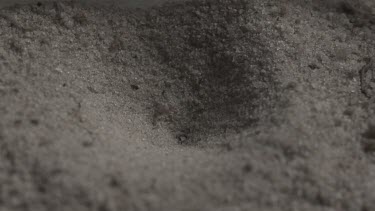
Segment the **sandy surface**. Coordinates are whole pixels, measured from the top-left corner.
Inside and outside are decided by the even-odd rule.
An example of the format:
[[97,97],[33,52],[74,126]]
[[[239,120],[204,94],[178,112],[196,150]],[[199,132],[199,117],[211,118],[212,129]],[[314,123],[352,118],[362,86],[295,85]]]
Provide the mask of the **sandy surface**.
[[[164,3],[170,1],[180,2],[186,0],[74,0],[72,1],[79,2],[84,5],[88,5],[98,7],[106,6],[110,6],[120,8],[147,8]],[[37,4],[38,2],[42,3],[46,3],[55,2],[54,0],[1,0],[0,3],[0,8],[2,8],[12,6],[16,4],[20,5],[25,4]]]
[[22,210],[173,211],[323,210],[364,211],[375,210],[375,152],[374,81],[371,73],[375,68],[368,58],[375,58],[375,9],[373,1],[338,1],[208,0],[169,4],[145,10],[98,9],[69,2],[21,6],[0,10],[0,211]]

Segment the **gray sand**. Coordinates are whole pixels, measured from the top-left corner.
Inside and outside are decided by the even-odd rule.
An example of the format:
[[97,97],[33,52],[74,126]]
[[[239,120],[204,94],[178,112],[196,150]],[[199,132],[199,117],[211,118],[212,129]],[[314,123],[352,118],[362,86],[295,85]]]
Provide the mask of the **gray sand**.
[[19,210],[176,211],[323,210],[364,211],[375,210],[375,130],[374,107],[375,86],[371,74],[375,67],[361,70],[375,55],[375,7],[372,1],[344,1],[258,0],[204,0],[167,4],[145,10],[95,8],[70,2],[19,6],[0,10],[0,211]]
[[[81,4],[86,5],[93,5],[97,7],[106,6],[111,5],[112,7],[121,8],[147,8],[158,5],[162,4],[169,1],[175,1],[180,2],[186,0],[68,0],[71,1],[80,2]],[[18,4],[18,5],[29,4],[37,4],[38,2],[43,3],[48,2],[46,3],[55,2],[55,0],[1,0],[0,3],[0,8],[2,8],[12,6]]]

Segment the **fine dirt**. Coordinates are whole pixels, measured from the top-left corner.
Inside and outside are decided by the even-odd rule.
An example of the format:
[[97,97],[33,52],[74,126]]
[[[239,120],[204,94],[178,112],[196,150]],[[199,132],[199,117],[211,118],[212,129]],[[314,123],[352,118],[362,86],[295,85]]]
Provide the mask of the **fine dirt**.
[[0,10],[0,211],[22,210],[173,211],[325,210],[360,211],[375,210],[375,77],[375,3],[370,0],[345,1],[301,0],[197,0],[185,2],[170,3],[144,10],[88,7],[72,1],[19,6]]

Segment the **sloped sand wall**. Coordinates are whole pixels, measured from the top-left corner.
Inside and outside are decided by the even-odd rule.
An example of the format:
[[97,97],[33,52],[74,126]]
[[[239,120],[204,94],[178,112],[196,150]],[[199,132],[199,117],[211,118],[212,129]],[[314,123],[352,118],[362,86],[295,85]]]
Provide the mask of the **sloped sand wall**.
[[[371,13],[375,9],[360,3],[366,0],[330,1],[328,9],[324,0],[193,0],[143,10],[89,7],[69,1],[51,4],[44,3],[10,8],[0,10],[0,211],[64,211],[68,210],[89,211],[285,211],[289,210],[332,211],[375,210],[375,79],[368,58],[375,58],[375,22]],[[358,71],[363,67],[368,67],[367,71]]]

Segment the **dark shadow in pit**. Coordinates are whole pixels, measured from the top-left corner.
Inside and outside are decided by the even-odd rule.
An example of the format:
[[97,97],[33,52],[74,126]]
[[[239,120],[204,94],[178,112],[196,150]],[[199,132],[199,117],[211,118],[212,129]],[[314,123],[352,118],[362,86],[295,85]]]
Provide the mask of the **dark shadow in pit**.
[[162,74],[168,82],[168,88],[162,92],[168,97],[168,101],[175,102],[176,111],[171,112],[171,129],[175,133],[181,144],[192,144],[211,136],[223,135],[230,131],[238,132],[246,128],[254,126],[261,118],[265,118],[267,110],[275,99],[271,98],[276,85],[272,63],[272,54],[264,41],[260,26],[251,25],[256,11],[244,0],[219,0],[214,1],[194,1],[182,4],[172,4],[146,12],[146,15],[134,23],[137,27],[143,42],[150,48],[150,52],[159,62],[168,67],[156,74]]

